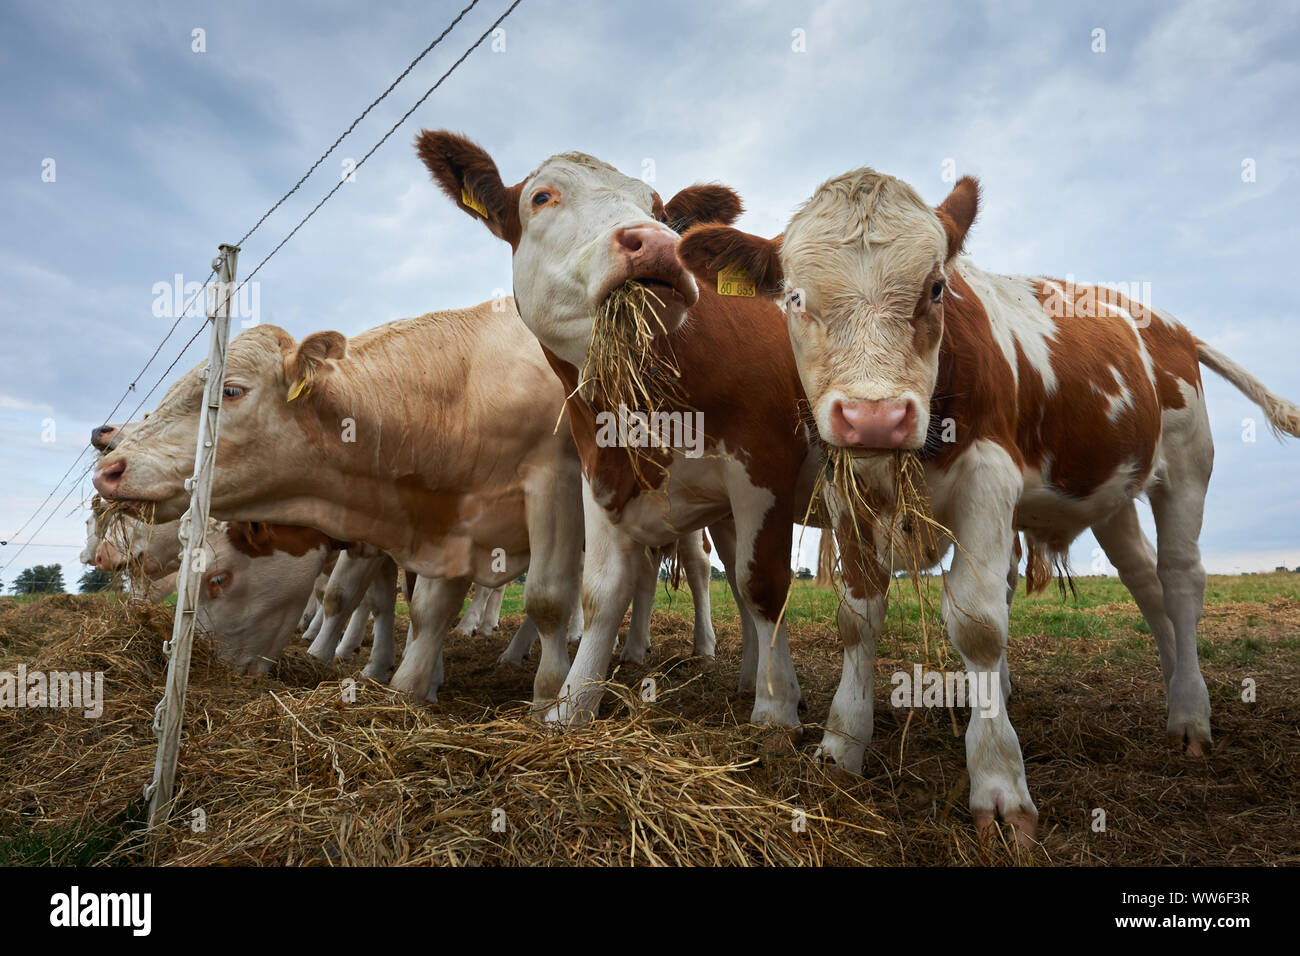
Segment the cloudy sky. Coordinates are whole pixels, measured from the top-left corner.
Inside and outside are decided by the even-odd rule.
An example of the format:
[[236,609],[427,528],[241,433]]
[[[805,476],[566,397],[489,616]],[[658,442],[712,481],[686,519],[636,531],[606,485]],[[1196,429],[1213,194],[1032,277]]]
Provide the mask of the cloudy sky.
[[[981,176],[986,202],[966,248],[985,269],[1149,284],[1151,299],[1289,398],[1300,399],[1293,280],[1300,132],[1293,118],[1300,95],[1300,12],[1296,4],[1040,3],[681,2],[580,4],[523,0],[495,45],[476,51],[257,277],[256,317],[300,335],[328,327],[351,334],[392,319],[481,301],[510,286],[509,250],[435,192],[409,144],[419,127],[462,129],[487,147],[510,182],[553,153],[578,148],[637,176],[651,168],[661,194],[699,180],[736,187],[748,205],[741,228],[771,236],[823,179],[866,164],[909,181],[931,202],[944,198],[953,172]],[[203,280],[218,242],[236,240],[469,0],[356,3],[148,2],[113,4],[16,1],[0,11],[0,185],[5,225],[0,248],[0,538],[12,538],[67,469],[172,323],[157,286]],[[1300,442],[1244,441],[1242,420],[1262,416],[1210,373],[1207,388],[1218,453],[1201,544],[1212,572],[1300,566]],[[253,266],[509,4],[484,0],[243,247],[241,274]],[[7,587],[23,566],[59,561],[70,586],[78,575],[88,481],[82,481],[14,565],[0,572]],[[187,318],[123,409],[132,408],[199,325]],[[1084,537],[1072,552],[1077,570],[1090,571],[1096,542]],[[171,376],[201,360],[202,339]],[[13,540],[0,550],[0,566],[15,559]]]

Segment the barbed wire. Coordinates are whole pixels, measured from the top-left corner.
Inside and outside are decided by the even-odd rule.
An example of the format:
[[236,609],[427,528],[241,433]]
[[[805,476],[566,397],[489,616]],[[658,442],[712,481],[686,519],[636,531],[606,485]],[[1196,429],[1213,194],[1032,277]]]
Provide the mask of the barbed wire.
[[[240,246],[288,199],[292,196],[372,109],[386,98],[425,56],[435,48],[481,0],[471,0],[436,38],[423,49],[376,99],[362,111],[285,194],[276,201],[234,245]],[[362,157],[351,170],[358,170],[523,1],[515,0]],[[156,358],[194,304],[207,288],[216,271],[214,266],[195,294],[182,309],[171,327],[105,418],[109,422]],[[226,297],[222,307],[226,306],[262,268],[348,180],[341,178]],[[68,490],[37,528],[0,569],[0,573],[6,571],[31,544],[96,464],[93,460],[81,471]],[[207,327],[205,322],[186,343],[125,419],[130,422]],[[4,546],[17,539],[42,511],[93,445],[88,442],[43,501],[11,538],[0,543]]]

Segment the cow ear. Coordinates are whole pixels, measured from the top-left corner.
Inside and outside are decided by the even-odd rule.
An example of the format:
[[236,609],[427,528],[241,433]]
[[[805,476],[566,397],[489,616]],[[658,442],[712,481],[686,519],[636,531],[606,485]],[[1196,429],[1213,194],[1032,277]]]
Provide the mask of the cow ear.
[[947,198],[937,207],[936,211],[947,235],[948,247],[947,258],[950,260],[961,252],[968,231],[976,218],[979,202],[979,183],[974,177],[966,176],[959,180]]
[[297,348],[286,356],[284,364],[285,377],[290,386],[286,398],[290,402],[303,395],[310,393],[313,383],[325,369],[325,361],[332,359],[342,359],[346,353],[346,338],[338,331],[322,331],[311,334],[300,343]]
[[697,184],[685,188],[672,197],[664,208],[667,224],[675,231],[683,234],[696,225],[715,223],[726,225],[732,224],[743,212],[743,205],[737,193],[728,187],[716,184]]
[[699,225],[689,230],[678,243],[678,255],[687,268],[703,277],[710,278],[725,270],[742,270],[755,287],[756,293],[769,296],[779,295],[783,292],[784,279],[780,259],[780,237],[768,239],[743,232],[726,225]]
[[515,244],[518,226],[517,190],[504,185],[495,163],[486,151],[463,135],[444,130],[436,131],[424,130],[416,137],[415,144],[418,155],[428,169],[435,183],[466,213],[483,221],[494,234]]

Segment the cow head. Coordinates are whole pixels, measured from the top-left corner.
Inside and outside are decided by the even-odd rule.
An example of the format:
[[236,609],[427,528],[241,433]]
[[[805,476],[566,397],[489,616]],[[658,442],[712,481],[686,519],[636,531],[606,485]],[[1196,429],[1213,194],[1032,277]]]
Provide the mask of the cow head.
[[[223,390],[221,424],[211,500],[213,511],[235,509],[256,502],[260,494],[289,498],[310,479],[314,459],[327,455],[330,444],[321,438],[314,405],[327,392],[335,361],[345,356],[346,338],[336,331],[316,332],[298,344],[286,331],[272,325],[259,325],[243,332],[230,342]],[[189,493],[184,484],[193,472],[195,440],[205,387],[196,367],[174,384],[151,415],[122,433],[100,460],[92,482],[104,499],[124,501],[138,513],[145,504],[154,505],[153,521],[176,519],[189,505]]]
[[[88,523],[88,538],[87,551],[91,551],[91,563],[100,570],[114,572],[129,569],[148,578],[155,578],[174,572],[179,566],[181,546],[179,542],[179,520],[153,524],[125,515],[104,516],[96,511]],[[93,535],[93,548],[89,538]]]
[[[214,522],[205,540],[205,561],[199,589],[198,624],[212,639],[217,658],[238,674],[266,674],[292,637],[301,612],[310,597],[317,576],[333,552],[324,536],[316,535],[320,542],[298,554],[276,549],[250,553],[250,524],[235,522]],[[306,529],[287,528],[288,532],[302,532]]]
[[610,292],[629,280],[644,284],[662,303],[655,311],[665,330],[676,331],[699,296],[695,281],[678,260],[675,249],[681,231],[698,222],[732,222],[742,210],[735,192],[718,185],[696,185],[683,190],[665,205],[651,187],[590,156],[578,152],[555,155],[514,186],[505,186],[494,162],[484,150],[461,135],[443,131],[423,131],[416,139],[417,151],[437,184],[458,206],[512,246],[514,293],[522,317],[546,347],[565,361],[582,368],[587,353],[594,316]]
[[679,245],[679,255],[691,269],[704,276],[728,268],[744,268],[760,291],[784,303],[796,363],[821,437],[831,445],[874,450],[922,448],[926,441],[939,362],[949,270],[977,213],[978,187],[974,178],[963,178],[940,206],[931,209],[909,185],[865,168],[825,182],[793,217],[783,235],[771,241],[724,226],[702,226],[688,232]]

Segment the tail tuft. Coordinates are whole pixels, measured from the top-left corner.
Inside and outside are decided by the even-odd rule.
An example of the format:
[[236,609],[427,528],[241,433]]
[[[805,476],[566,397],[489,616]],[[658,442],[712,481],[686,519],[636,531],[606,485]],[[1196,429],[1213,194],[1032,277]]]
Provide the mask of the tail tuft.
[[1300,438],[1300,407],[1268,391],[1261,382],[1232,360],[1203,342],[1198,341],[1198,356],[1201,363],[1218,374],[1234,386],[1264,411],[1271,429],[1280,437],[1284,434]]

